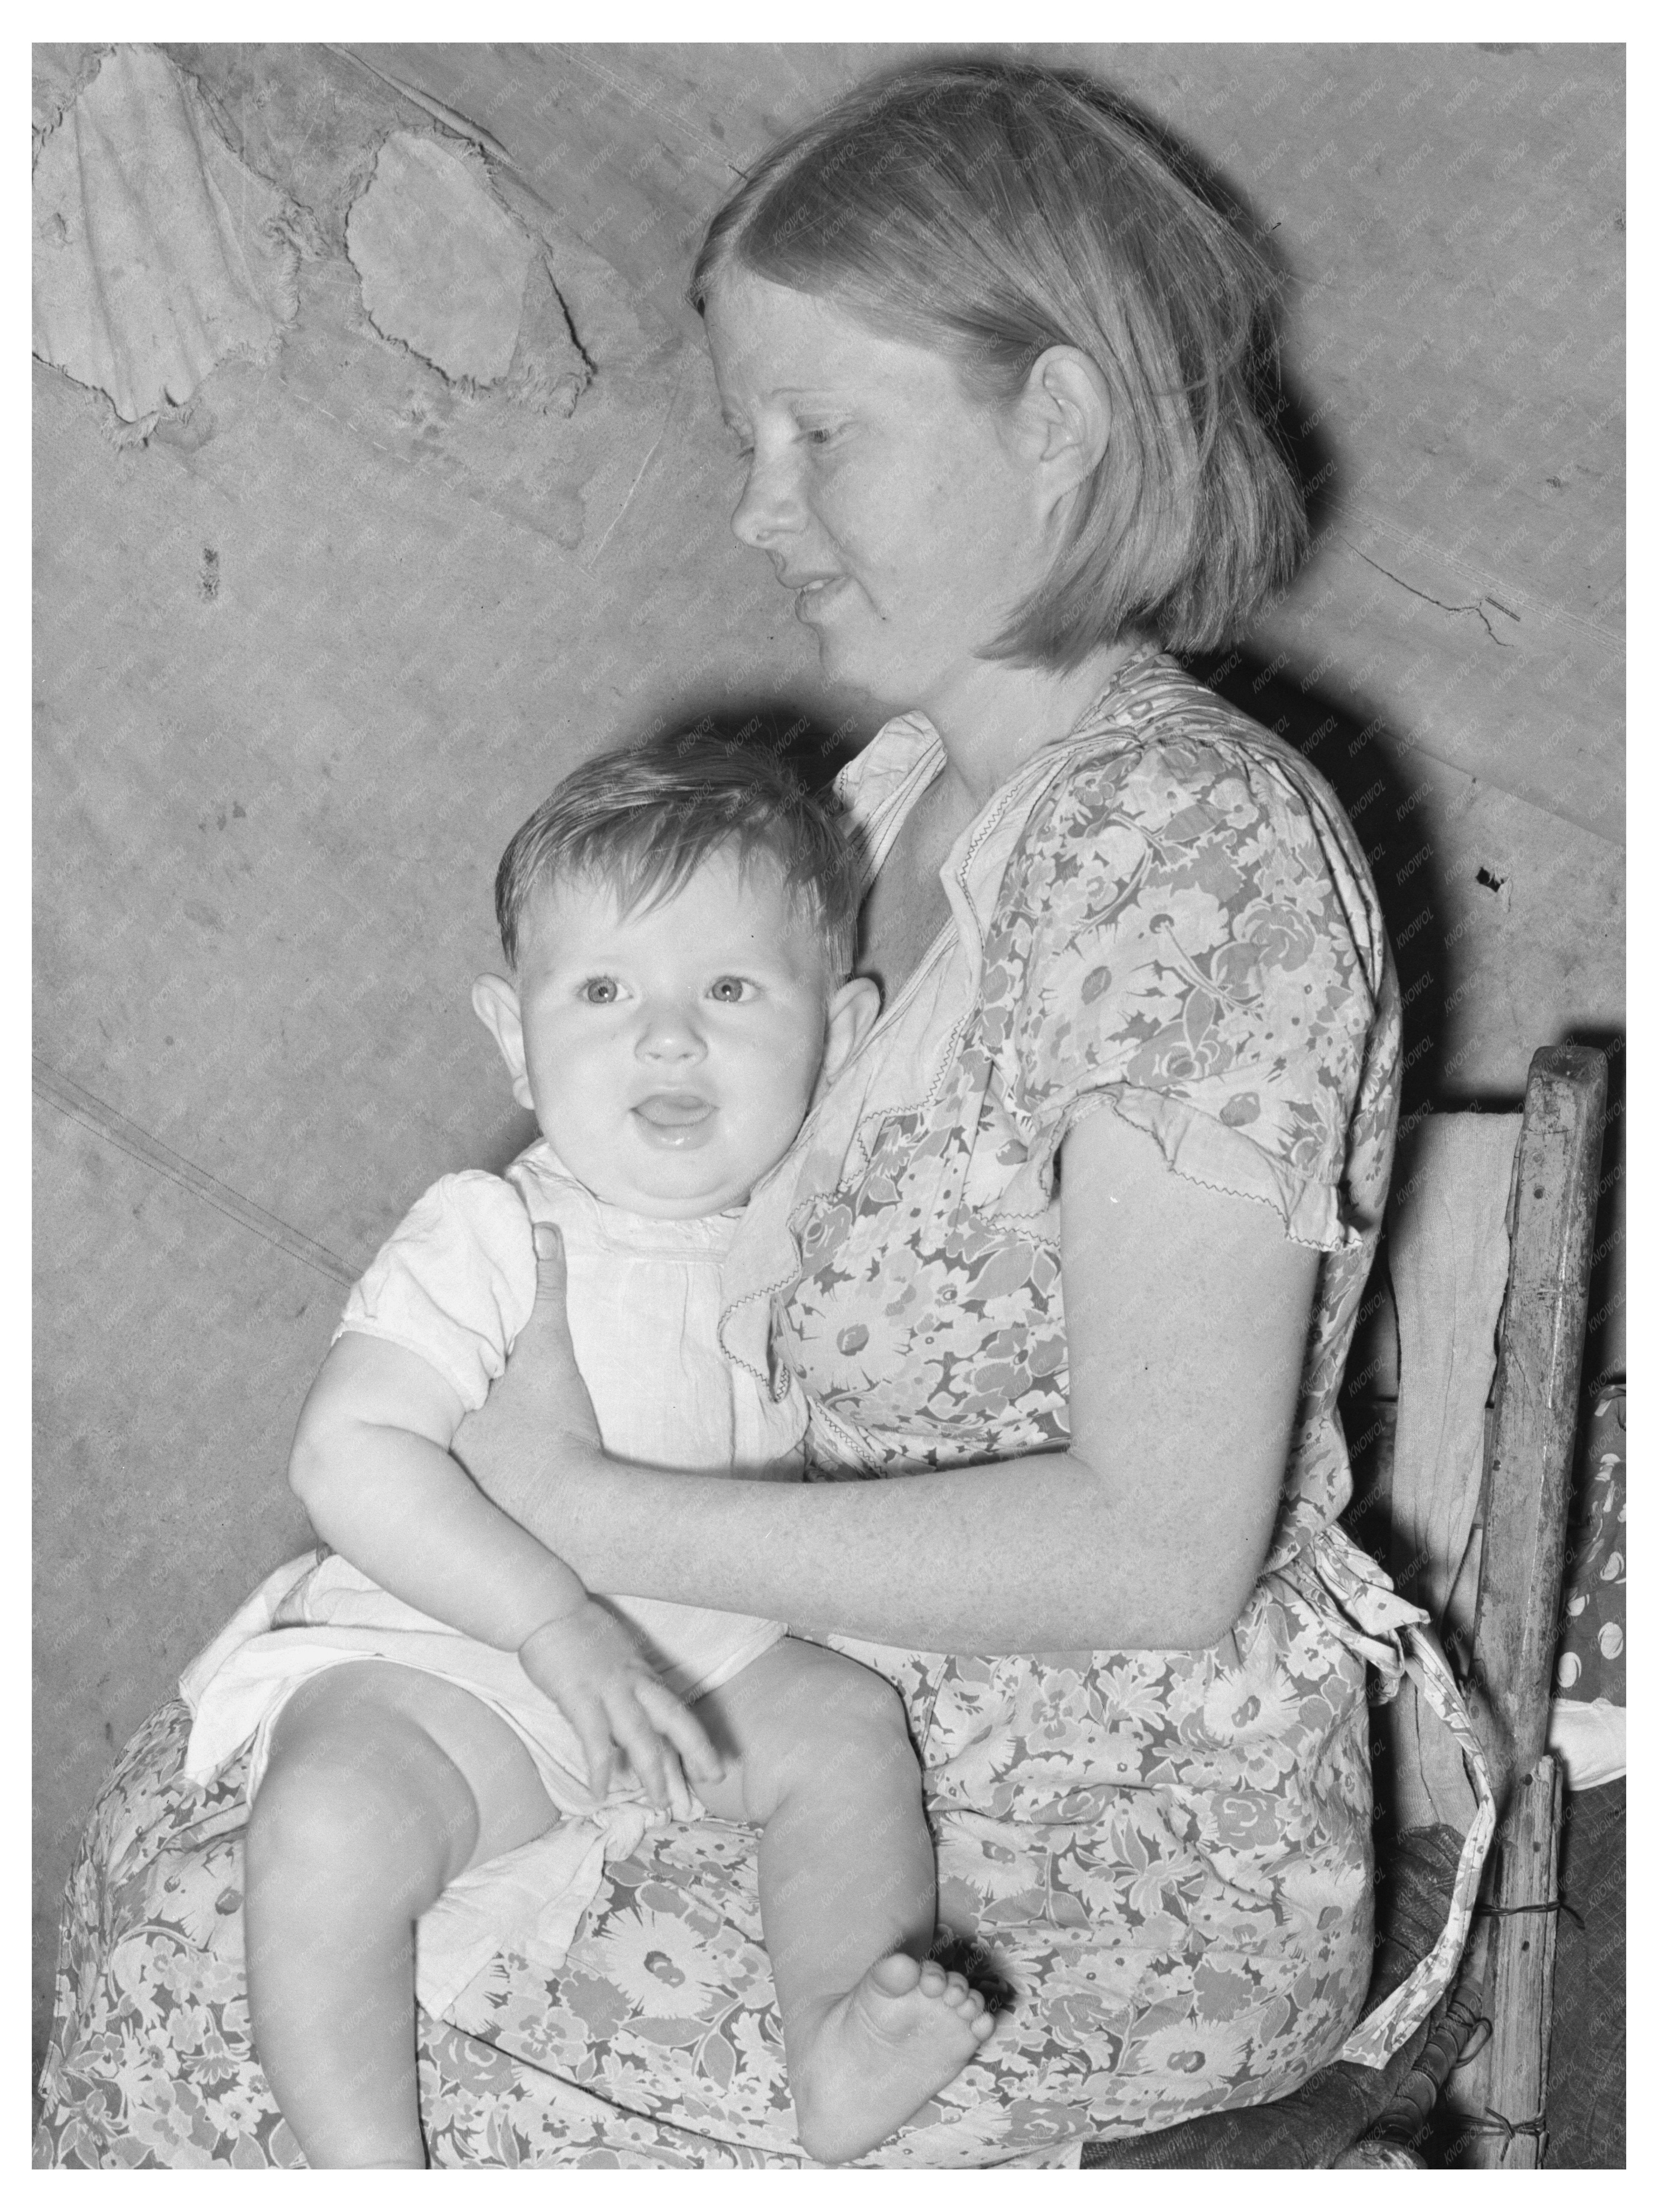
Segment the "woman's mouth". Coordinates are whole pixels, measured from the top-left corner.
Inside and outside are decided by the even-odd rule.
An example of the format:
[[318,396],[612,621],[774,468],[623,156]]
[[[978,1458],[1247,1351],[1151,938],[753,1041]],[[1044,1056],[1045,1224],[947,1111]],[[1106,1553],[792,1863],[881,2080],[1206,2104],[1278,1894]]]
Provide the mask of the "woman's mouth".
[[641,1133],[651,1146],[666,1149],[693,1149],[706,1140],[712,1132],[715,1109],[712,1103],[699,1094],[688,1091],[665,1091],[647,1095],[630,1109]]
[[847,593],[852,580],[843,575],[833,575],[812,580],[796,589],[795,611],[797,618],[805,623],[813,622]]

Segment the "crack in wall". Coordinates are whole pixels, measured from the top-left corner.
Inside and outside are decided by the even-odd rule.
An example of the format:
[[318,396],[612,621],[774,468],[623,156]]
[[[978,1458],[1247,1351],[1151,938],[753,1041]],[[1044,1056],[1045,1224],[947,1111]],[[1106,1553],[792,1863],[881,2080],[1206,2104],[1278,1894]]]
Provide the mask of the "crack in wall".
[[33,1093],[106,1142],[186,1190],[247,1231],[330,1280],[348,1285],[355,1281],[361,1270],[160,1141],[146,1130],[36,1056],[32,1066]]
[[383,70],[348,46],[327,43],[327,51],[356,65],[410,101],[455,135],[476,145],[485,155],[510,166],[508,152],[486,130],[457,111],[388,71]]
[[1498,636],[1484,611],[1488,603],[1518,626],[1521,617],[1488,592],[1472,603],[1444,603],[1385,568],[1344,535],[1340,538],[1365,563],[1412,594],[1448,612],[1473,612],[1479,615],[1493,642],[1503,649],[1508,649],[1504,641]]

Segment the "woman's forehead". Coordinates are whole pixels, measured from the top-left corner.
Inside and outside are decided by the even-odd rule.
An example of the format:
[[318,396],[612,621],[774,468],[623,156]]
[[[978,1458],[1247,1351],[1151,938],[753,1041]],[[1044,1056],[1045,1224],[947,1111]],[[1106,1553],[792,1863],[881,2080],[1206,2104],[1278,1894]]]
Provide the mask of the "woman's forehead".
[[871,391],[913,392],[918,380],[943,383],[953,376],[952,365],[943,353],[878,332],[829,297],[798,292],[741,269],[727,272],[710,290],[704,315],[717,382],[729,418],[733,408],[755,400],[800,399]]
[[848,328],[831,301],[777,284],[738,268],[727,273],[712,288],[705,308],[705,321],[716,370],[746,377],[787,370],[810,376],[827,369]]

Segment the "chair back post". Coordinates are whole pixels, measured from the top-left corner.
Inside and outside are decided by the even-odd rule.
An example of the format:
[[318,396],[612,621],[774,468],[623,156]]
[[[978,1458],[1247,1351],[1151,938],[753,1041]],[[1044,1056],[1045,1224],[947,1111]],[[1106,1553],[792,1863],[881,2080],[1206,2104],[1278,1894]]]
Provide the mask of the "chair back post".
[[1551,1047],[1536,1051],[1531,1063],[1513,1184],[1510,1267],[1489,1436],[1473,1670],[1473,1684],[1497,1740],[1490,1746],[1500,1805],[1542,1756],[1546,1741],[1570,1486],[1572,1477],[1606,1086],[1605,1055],[1587,1048]]
[[1561,1790],[1558,1763],[1546,1753],[1570,1480],[1572,1477],[1606,1087],[1605,1056],[1591,1049],[1546,1048],[1533,1056],[1515,1169],[1510,1218],[1510,1266],[1489,1433],[1471,1695],[1487,1747],[1502,1818],[1482,1887],[1483,1905],[1464,1971],[1491,2027],[1490,2040],[1448,2087],[1448,2102],[1463,2130],[1450,2163],[1482,2168],[1538,2168],[1545,2157]]

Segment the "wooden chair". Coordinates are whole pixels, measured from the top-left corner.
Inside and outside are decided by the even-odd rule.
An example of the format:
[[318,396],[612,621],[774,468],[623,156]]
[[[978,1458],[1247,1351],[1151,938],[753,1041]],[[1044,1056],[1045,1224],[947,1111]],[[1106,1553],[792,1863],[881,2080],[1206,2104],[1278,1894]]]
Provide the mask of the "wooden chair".
[[[1086,2146],[1085,2167],[1425,2166],[1531,2167],[1542,2163],[1556,1920],[1560,1769],[1546,1748],[1593,1243],[1607,1070],[1600,1053],[1563,1046],[1533,1054],[1522,1113],[1433,1113],[1402,1139],[1388,1226],[1351,1368],[1347,1413],[1357,1480],[1349,1528],[1389,1569],[1399,1589],[1426,1609],[1459,1674],[1492,1776],[1500,1819],[1470,1937],[1453,1990],[1384,2069],[1335,2063],[1278,2104],[1198,2119],[1155,2135]],[[1475,1803],[1462,1762],[1409,1686],[1378,1717],[1378,1948],[1372,2005],[1398,1984],[1442,1925],[1460,1841]]]

